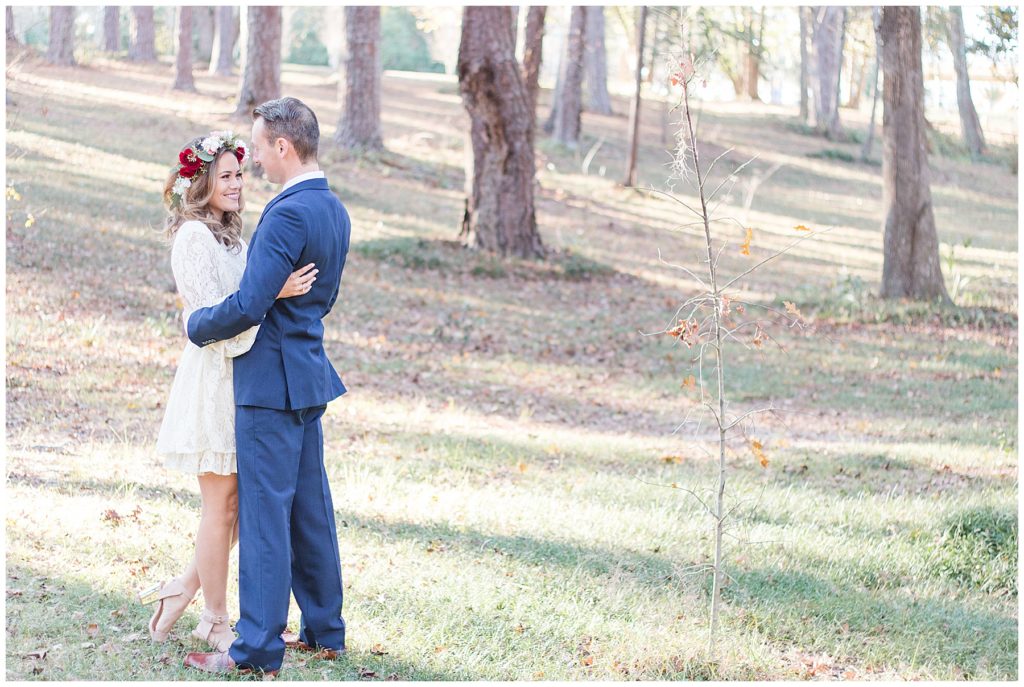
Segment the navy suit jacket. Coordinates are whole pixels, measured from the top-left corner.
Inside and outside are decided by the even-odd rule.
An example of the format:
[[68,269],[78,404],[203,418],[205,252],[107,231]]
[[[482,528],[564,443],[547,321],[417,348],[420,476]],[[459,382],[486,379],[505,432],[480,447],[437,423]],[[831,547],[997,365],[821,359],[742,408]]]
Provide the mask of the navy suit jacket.
[[[217,305],[193,311],[187,322],[188,338],[199,347],[233,337],[257,324],[261,326],[251,350],[234,359],[235,404],[286,410],[324,405],[347,391],[324,351],[322,319],[330,312],[337,298],[350,241],[349,214],[322,177],[301,182],[285,190],[267,204],[249,244],[246,268],[238,290]],[[276,299],[292,271],[312,262],[319,271],[310,291],[297,297]]]

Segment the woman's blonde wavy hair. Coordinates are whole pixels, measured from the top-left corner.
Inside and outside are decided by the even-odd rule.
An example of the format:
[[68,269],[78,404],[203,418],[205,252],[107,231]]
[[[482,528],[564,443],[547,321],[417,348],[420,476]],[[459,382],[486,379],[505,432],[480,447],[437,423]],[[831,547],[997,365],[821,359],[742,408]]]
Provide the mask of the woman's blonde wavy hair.
[[[217,170],[220,161],[224,155],[236,155],[232,149],[226,148],[219,152],[214,160],[207,164],[205,172],[197,174],[191,179],[191,186],[184,191],[180,203],[173,203],[172,190],[178,178],[178,164],[170,173],[165,184],[163,199],[168,212],[165,222],[166,236],[172,241],[179,227],[186,221],[195,220],[203,222],[210,230],[218,241],[229,248],[240,249],[243,226],[241,214],[244,209],[244,193],[240,190],[239,201],[239,208],[237,212],[225,212],[219,221],[209,207],[209,201],[213,197],[216,186]],[[204,138],[199,136],[181,148],[197,149]]]

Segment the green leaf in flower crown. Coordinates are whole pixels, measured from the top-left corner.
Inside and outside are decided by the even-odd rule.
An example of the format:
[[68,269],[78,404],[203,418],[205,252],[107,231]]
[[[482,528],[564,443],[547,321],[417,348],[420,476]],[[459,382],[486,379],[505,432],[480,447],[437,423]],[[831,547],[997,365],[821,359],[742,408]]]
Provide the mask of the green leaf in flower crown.
[[206,162],[211,162],[214,158],[214,156],[208,153],[204,150],[201,149],[196,151],[196,154],[198,158]]

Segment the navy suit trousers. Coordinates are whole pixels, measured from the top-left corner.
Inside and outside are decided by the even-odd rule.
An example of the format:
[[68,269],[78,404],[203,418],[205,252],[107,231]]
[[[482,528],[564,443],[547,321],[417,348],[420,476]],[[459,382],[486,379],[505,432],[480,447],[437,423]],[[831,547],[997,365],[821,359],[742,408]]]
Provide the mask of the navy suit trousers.
[[230,649],[230,655],[240,667],[268,670],[280,669],[286,646],[280,635],[286,628],[291,592],[294,596],[302,613],[300,639],[311,646],[340,650],[345,648],[345,624],[342,617],[343,589],[333,504],[323,458],[323,438],[321,421],[326,405],[294,410],[281,410],[252,406],[236,406],[236,424],[239,513],[239,572],[240,618],[235,628],[239,636]]

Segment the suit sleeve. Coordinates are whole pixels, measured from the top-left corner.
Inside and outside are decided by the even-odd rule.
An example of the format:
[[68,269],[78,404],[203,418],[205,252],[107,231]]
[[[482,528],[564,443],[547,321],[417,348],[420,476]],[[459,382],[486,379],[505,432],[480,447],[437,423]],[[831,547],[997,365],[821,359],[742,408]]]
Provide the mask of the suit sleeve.
[[216,305],[195,309],[188,318],[187,328],[189,339],[199,347],[219,341],[232,338],[263,321],[298,261],[306,243],[306,229],[298,214],[278,205],[265,216],[259,230],[259,236],[253,241],[247,264],[238,290]]

